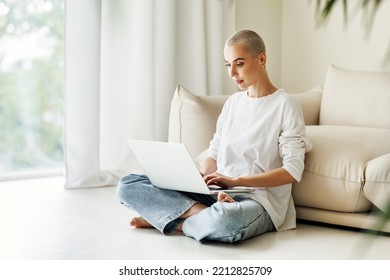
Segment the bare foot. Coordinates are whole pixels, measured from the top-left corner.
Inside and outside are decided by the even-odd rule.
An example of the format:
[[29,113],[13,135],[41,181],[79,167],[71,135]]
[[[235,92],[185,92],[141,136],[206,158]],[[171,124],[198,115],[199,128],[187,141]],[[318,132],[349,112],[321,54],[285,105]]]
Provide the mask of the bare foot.
[[220,202],[227,202],[232,203],[236,201],[226,193],[224,192],[219,192],[218,194],[217,201]]
[[135,217],[130,221],[130,225],[136,228],[153,228],[153,226],[142,217]]
[[[153,228],[153,226],[146,220],[143,217],[139,216],[141,217],[136,217],[131,220],[130,222],[130,226],[137,228]],[[189,217],[198,213],[204,209],[208,207],[204,205],[199,203],[196,203],[186,212],[179,218],[185,219]],[[177,230],[181,231],[181,229],[182,223],[180,223]]]

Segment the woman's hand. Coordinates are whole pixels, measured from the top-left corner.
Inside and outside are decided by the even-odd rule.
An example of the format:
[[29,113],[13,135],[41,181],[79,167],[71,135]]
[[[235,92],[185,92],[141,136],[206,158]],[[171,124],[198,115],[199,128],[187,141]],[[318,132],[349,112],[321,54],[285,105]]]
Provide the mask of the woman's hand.
[[236,201],[226,193],[222,191],[218,193],[217,200],[219,202],[224,202],[233,203]]
[[236,179],[231,177],[225,176],[215,172],[205,176],[203,178],[207,185],[216,185],[223,188],[229,188],[237,186]]

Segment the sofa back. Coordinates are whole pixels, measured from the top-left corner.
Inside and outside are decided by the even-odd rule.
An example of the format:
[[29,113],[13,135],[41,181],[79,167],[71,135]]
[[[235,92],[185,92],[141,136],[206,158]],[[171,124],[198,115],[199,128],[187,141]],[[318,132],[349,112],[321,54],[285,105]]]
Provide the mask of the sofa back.
[[328,68],[325,80],[321,104],[319,125],[341,125],[367,127],[386,128],[390,128],[390,72],[379,72],[357,71],[343,69],[330,64]]
[[[178,85],[171,102],[169,125],[168,141],[184,143],[193,157],[197,157],[203,150],[207,149],[215,131],[216,127],[216,122],[219,115],[225,102],[230,95],[216,95],[202,96],[194,94],[180,85]],[[301,105],[306,125],[317,125],[319,120],[319,114],[322,91],[322,87],[316,87],[306,92],[300,93],[295,93],[291,94],[295,99]]]

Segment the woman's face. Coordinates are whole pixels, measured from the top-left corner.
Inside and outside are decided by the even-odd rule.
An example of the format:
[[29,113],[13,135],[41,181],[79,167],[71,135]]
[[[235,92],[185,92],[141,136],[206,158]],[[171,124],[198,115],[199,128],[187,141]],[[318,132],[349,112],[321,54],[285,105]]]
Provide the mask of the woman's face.
[[253,57],[243,46],[237,45],[233,45],[231,46],[225,46],[224,55],[229,74],[241,90],[242,89],[246,89],[256,84],[261,76],[261,72],[265,59],[264,53],[260,53],[258,57]]

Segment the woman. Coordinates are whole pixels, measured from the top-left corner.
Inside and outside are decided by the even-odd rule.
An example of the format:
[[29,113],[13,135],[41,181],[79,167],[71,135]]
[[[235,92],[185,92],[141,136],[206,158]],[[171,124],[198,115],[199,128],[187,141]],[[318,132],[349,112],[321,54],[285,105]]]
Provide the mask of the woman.
[[266,70],[266,55],[264,42],[258,34],[249,30],[242,30],[232,35],[225,44],[224,55],[229,74],[242,91],[233,94],[226,102],[218,119],[216,131],[208,150],[208,156],[200,171],[208,185],[216,184],[227,187],[246,186],[257,188],[254,193],[230,196],[222,192],[216,198],[209,195],[186,193],[160,189],[153,186],[146,176],[133,174],[123,177],[118,184],[118,198],[122,204],[138,212],[142,216],[133,219],[130,224],[137,228],[154,227],[166,235],[176,230],[181,231],[187,236],[192,237],[199,241],[210,240],[233,243],[270,231],[296,228],[295,210],[291,193],[292,183],[300,181],[304,167],[304,154],[311,149],[311,144],[305,137],[305,125],[300,107],[284,90],[276,88],[271,82]]

